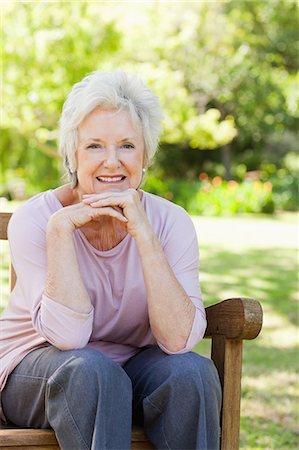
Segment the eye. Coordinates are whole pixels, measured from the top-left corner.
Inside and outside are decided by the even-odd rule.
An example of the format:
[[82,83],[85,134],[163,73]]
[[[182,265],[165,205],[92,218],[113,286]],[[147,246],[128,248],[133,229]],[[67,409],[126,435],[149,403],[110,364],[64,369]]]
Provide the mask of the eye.
[[122,148],[129,149],[133,149],[134,147],[135,146],[129,143],[126,143],[122,145]]
[[103,147],[99,144],[94,143],[89,145],[88,144],[87,149],[100,149]]

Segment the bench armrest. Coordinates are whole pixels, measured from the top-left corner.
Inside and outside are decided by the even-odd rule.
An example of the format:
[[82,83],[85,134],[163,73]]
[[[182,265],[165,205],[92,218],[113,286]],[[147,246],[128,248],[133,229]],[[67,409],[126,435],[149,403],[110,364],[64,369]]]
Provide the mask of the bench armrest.
[[205,337],[210,337],[220,335],[230,339],[254,339],[260,332],[262,325],[263,315],[261,305],[257,300],[246,298],[231,298],[210,306],[206,308],[207,322],[207,328],[205,333]]

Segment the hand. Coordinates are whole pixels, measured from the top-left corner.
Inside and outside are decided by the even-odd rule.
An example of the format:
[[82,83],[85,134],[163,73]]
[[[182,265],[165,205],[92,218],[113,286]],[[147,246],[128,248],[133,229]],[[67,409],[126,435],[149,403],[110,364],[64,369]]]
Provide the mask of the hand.
[[138,193],[135,189],[130,188],[124,191],[108,191],[97,194],[91,194],[83,195],[82,201],[85,205],[89,205],[92,209],[120,208],[124,216],[127,220],[127,230],[135,239],[143,233],[147,233],[152,230],[140,201],[140,197]]
[[95,208],[91,206],[87,203],[80,202],[73,205],[67,206],[59,210],[52,215],[48,223],[48,229],[56,228],[59,231],[72,231],[83,226],[89,222],[93,220],[97,220],[102,216],[109,216],[116,219],[125,224],[127,223],[127,219],[123,214],[121,209],[117,207],[107,206],[108,207]]

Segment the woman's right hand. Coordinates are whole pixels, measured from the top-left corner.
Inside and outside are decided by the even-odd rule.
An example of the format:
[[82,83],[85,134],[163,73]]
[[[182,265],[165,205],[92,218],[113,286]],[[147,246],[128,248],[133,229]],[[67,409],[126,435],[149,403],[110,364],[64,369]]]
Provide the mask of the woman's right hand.
[[76,229],[81,227],[85,225],[91,221],[96,221],[102,216],[109,216],[116,219],[125,224],[127,223],[127,219],[123,214],[121,208],[115,207],[99,207],[95,208],[85,204],[81,202],[68,206],[66,206],[59,210],[54,213],[49,220],[47,230],[67,231],[72,232]]

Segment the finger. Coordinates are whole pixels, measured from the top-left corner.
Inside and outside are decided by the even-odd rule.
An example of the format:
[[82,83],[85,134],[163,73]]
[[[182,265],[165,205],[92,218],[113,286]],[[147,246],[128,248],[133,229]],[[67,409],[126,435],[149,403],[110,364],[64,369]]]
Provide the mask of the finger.
[[129,198],[125,196],[120,196],[116,195],[118,196],[108,196],[104,198],[100,198],[97,196],[85,199],[82,200],[82,204],[89,205],[93,207],[114,206],[124,207],[122,206],[127,202],[128,202]]
[[127,189],[121,190],[111,190],[107,189],[107,190],[101,192],[95,193],[82,194],[82,198],[85,198],[95,196],[104,196],[108,195],[119,194],[127,192],[135,189],[128,188]]
[[118,207],[121,209],[122,209],[122,205],[124,205],[124,199],[115,198],[115,199],[108,198],[106,199],[101,199],[94,201],[88,202],[87,204],[92,207],[94,208],[103,207],[109,206]]
[[127,195],[132,191],[133,192],[137,192],[133,189],[127,189],[123,191],[108,191],[110,190],[101,193],[91,194],[83,194],[82,197],[82,201],[90,203],[91,201],[99,199],[104,199],[118,197],[123,197]]
[[106,192],[94,194],[84,194],[82,197],[82,201],[90,200],[95,199],[101,199],[121,194],[127,191],[120,191],[122,192],[117,191],[117,192],[110,191],[106,191]]
[[94,207],[99,207],[111,205],[115,206],[117,205],[123,208],[129,204],[136,203],[136,201],[140,200],[139,196],[134,194],[135,191],[133,189],[131,194],[128,190],[120,193],[112,193],[108,194],[108,193],[103,196],[100,194],[96,194],[86,198],[82,199],[82,204],[87,204]]
[[92,208],[91,213],[92,213],[91,216],[92,219],[100,216],[107,215],[115,218],[121,221],[122,222],[127,223],[128,221],[126,217],[120,212],[114,208],[110,207],[104,207],[102,208]]
[[[93,203],[98,202],[104,199],[98,195],[93,195],[82,199],[82,203],[88,205],[89,205]],[[105,199],[106,201],[108,197],[106,197]]]
[[123,208],[122,208],[118,206],[113,206],[113,210],[114,209],[119,212],[119,213],[123,215],[124,213],[123,212]]

